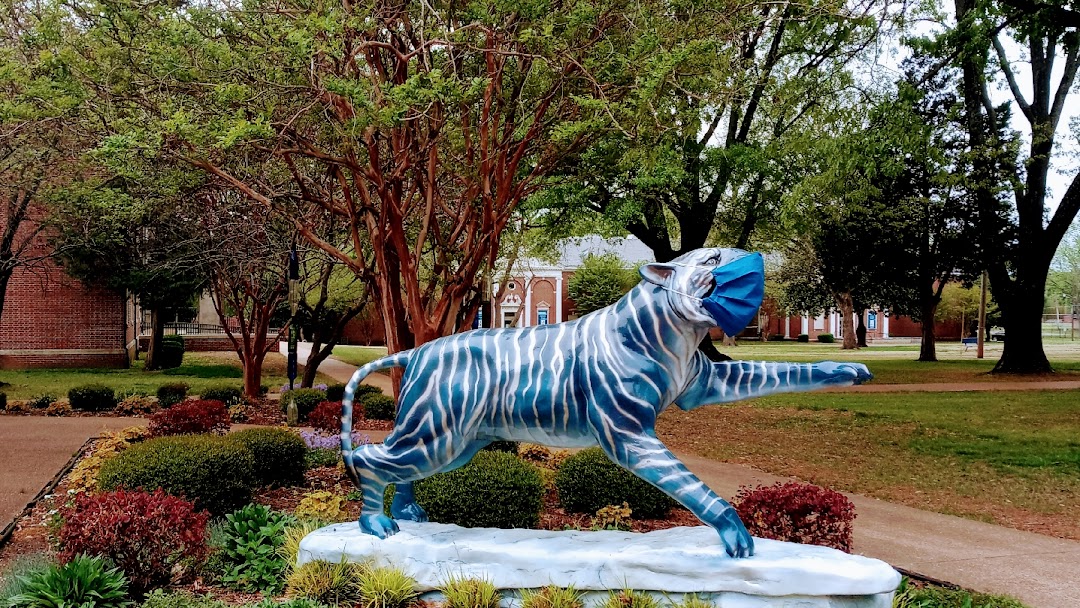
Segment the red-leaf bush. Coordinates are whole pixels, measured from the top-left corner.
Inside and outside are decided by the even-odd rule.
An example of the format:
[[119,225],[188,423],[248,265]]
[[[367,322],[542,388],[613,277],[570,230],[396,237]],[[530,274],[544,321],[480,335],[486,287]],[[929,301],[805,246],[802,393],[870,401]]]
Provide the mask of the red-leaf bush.
[[227,408],[222,401],[210,400],[189,400],[160,411],[149,418],[149,429],[152,436],[156,437],[191,434],[214,433],[226,433],[232,424]]
[[194,568],[208,556],[207,533],[208,513],[196,510],[192,502],[170,495],[159,489],[153,493],[121,490],[96,494],[83,493],[76,496],[74,503],[61,510],[62,523],[58,536],[61,563],[66,563],[79,554],[108,558],[126,574],[134,591],[141,592],[158,585],[168,584],[172,579],[174,567],[178,565]]
[[[341,430],[342,401],[322,401],[316,407],[308,416],[308,423],[314,428],[332,434],[338,434]],[[362,408],[354,404],[353,421],[363,419]]]
[[758,537],[798,543],[823,545],[850,553],[852,546],[852,523],[856,516],[854,505],[841,493],[814,485],[797,482],[778,483],[771,486],[741,487],[733,502],[735,509],[751,534]]

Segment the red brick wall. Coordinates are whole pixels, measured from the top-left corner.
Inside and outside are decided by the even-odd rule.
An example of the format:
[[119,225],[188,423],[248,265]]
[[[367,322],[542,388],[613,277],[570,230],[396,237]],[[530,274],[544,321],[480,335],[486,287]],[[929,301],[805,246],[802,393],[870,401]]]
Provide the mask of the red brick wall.
[[[0,369],[36,367],[124,367],[128,363],[125,336],[125,299],[122,294],[99,287],[88,287],[69,277],[54,263],[47,261],[32,270],[20,267],[15,270],[7,289],[5,306],[0,317]],[[38,251],[47,246],[46,236],[38,235]]]

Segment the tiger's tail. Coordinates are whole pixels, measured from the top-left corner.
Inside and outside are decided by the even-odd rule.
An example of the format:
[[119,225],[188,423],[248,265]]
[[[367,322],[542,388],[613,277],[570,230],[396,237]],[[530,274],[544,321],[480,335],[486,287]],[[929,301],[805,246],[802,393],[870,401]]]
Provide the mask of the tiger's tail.
[[355,392],[362,379],[374,372],[396,367],[405,367],[411,357],[412,349],[408,349],[376,360],[361,366],[353,375],[345,388],[342,405],[341,430],[341,449],[346,472],[354,483],[359,484],[359,479],[353,467],[353,448],[351,435],[352,429],[352,411]]

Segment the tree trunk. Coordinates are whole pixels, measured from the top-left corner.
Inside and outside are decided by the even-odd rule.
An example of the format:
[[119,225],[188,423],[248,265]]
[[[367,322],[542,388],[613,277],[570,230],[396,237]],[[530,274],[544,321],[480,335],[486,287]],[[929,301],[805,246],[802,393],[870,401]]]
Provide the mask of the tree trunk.
[[854,320],[854,305],[852,296],[850,292],[844,292],[836,295],[836,300],[840,309],[841,321],[841,325],[843,336],[843,344],[842,348],[846,350],[857,348],[857,344]]
[[0,320],[2,318],[6,297],[6,291],[12,274],[11,270],[0,273]]
[[315,331],[313,337],[311,349],[308,357],[304,364],[304,370],[300,386],[303,388],[311,388],[316,377],[319,365],[331,354],[336,341],[332,341],[324,346],[322,343],[322,337],[319,331]]
[[160,368],[158,355],[161,351],[162,340],[163,342],[165,320],[164,316],[161,312],[160,306],[151,307],[151,332],[144,366],[146,370],[156,370]]
[[920,353],[917,361],[936,362],[936,339],[934,321],[938,304],[937,300],[929,302],[924,302],[921,307],[921,336]]
[[867,329],[865,323],[866,310],[862,308],[859,312],[857,328],[856,327],[857,345],[860,347],[868,347],[867,340],[866,341]]
[[1018,284],[1014,297],[1002,304],[1005,332],[1005,343],[1002,356],[991,373],[1031,374],[1053,372],[1043,348],[1042,331],[1042,317],[1045,288],[1045,274],[1042,281],[1032,281],[1029,288],[1024,289]]
[[254,352],[250,353],[246,353],[243,362],[243,373],[244,393],[246,397],[255,399],[259,397],[261,392],[261,375],[265,353],[259,354]]

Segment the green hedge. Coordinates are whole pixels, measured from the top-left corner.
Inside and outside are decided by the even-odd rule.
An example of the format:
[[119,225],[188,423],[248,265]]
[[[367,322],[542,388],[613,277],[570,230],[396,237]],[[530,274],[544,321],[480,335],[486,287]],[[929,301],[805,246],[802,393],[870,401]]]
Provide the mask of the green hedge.
[[[509,453],[497,451],[480,451],[468,465],[450,472],[437,474],[414,483],[414,490],[418,504],[424,508],[431,521],[461,525],[465,527],[532,528],[539,524],[544,486],[539,470],[533,465]],[[386,498],[387,508],[391,504],[393,492],[392,485]]]
[[808,343],[809,341],[809,335],[807,334],[799,334],[797,337],[797,342],[804,343]]
[[610,460],[599,447],[583,450],[566,458],[559,468],[555,478],[560,503],[568,512],[583,513],[593,513],[606,506],[627,503],[632,510],[632,516],[636,518],[661,518],[677,503],[660,490]]
[[168,408],[184,400],[190,387],[187,383],[170,383],[159,386],[156,393],[160,406],[164,408]]
[[280,399],[280,406],[283,411],[287,411],[288,405],[291,400],[295,399],[298,414],[298,418],[301,423],[305,422],[313,410],[322,402],[327,400],[327,393],[321,390],[312,388],[301,388],[288,391],[282,391]]
[[185,345],[183,336],[177,335],[165,335],[162,339],[160,352],[157,355],[157,363],[161,369],[171,369],[180,367],[182,365],[185,352]]
[[110,387],[98,384],[89,384],[70,389],[68,393],[69,401],[72,409],[86,411],[102,411],[115,408],[117,401],[114,390]]
[[198,509],[205,509],[216,515],[228,513],[250,502],[254,481],[251,471],[257,466],[252,452],[239,442],[226,437],[202,435],[155,438],[135,445],[104,463],[99,474],[99,486],[105,491],[119,488],[153,490],[159,487],[171,494],[192,500]]
[[243,401],[243,389],[235,386],[222,386],[205,389],[199,397],[204,400],[214,400],[223,402],[228,406],[234,405]]
[[834,343],[835,339],[832,333],[824,333],[817,336],[817,341],[821,343]]
[[306,456],[307,448],[302,438],[295,433],[283,428],[252,428],[229,434],[227,438],[242,445],[252,452],[255,467],[250,471],[257,485],[275,485],[284,486],[303,483],[306,466]]
[[384,395],[381,393],[371,393],[364,395],[361,401],[363,408],[364,416],[369,419],[378,420],[394,420],[396,417],[396,403],[393,397]]

